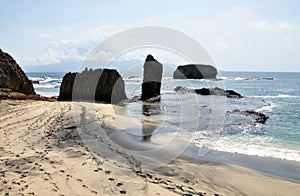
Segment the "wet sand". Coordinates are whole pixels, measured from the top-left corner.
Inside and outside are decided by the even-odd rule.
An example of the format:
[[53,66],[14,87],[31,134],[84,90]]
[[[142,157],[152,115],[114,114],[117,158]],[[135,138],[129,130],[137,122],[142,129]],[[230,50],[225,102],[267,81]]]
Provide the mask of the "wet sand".
[[[299,182],[272,176],[234,165],[222,164],[193,157],[188,154],[184,154],[167,164],[157,168],[147,169],[147,164],[152,161],[147,157],[131,155],[130,151],[150,151],[156,147],[154,142],[140,142],[122,132],[121,128],[135,126],[131,119],[125,119],[115,118],[119,108],[114,108],[110,105],[85,103],[78,103],[78,107],[74,107],[71,102],[16,101],[0,101],[0,195],[15,195],[19,194],[32,195],[216,195],[300,195],[300,186]],[[157,157],[162,160],[172,154],[173,149],[163,149]],[[146,122],[147,126],[151,128],[151,124]],[[105,133],[101,132],[105,128]],[[124,148],[131,149],[126,151]]]

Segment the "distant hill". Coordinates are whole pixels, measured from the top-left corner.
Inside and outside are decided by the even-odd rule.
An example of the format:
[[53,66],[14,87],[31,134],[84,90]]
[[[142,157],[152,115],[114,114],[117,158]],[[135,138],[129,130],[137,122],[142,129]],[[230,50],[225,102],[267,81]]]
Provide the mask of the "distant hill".
[[[103,65],[100,66],[96,65],[90,66],[92,65],[82,65],[82,62],[75,62],[71,63],[58,64],[44,65],[40,65],[24,66],[22,67],[25,72],[66,72],[64,73],[82,71],[85,67],[94,69],[97,68],[103,68]],[[143,72],[143,68],[144,60],[132,59],[131,60],[115,61],[114,61],[107,67],[110,68],[117,69],[120,74],[124,77],[137,76],[142,77]],[[164,67],[163,68],[163,75],[166,76],[172,76],[173,73],[178,65],[175,65],[163,63]]]

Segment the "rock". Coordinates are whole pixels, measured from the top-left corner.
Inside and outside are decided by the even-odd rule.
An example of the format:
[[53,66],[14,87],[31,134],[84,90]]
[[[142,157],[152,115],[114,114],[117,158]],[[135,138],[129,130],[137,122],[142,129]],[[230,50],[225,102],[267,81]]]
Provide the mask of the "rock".
[[69,72],[70,73],[65,74],[65,76],[64,76],[60,87],[60,91],[58,99],[58,101],[65,101],[72,100],[72,97],[73,87],[76,76],[77,73],[73,73]]
[[0,88],[5,88],[9,89],[14,92],[17,92],[22,93],[26,95],[35,94],[35,92],[32,83],[28,78],[20,67],[14,59],[9,54],[4,52],[0,49]]
[[227,111],[227,114],[232,114],[237,113],[247,116],[249,116],[255,119],[255,122],[258,123],[264,124],[269,117],[262,113],[258,112],[257,112],[253,110],[240,111],[239,109],[235,109],[232,111]]
[[232,90],[226,90],[226,96],[230,98],[242,98],[241,94],[238,93]]
[[216,68],[210,65],[196,64],[190,64],[186,65],[179,65],[173,74],[173,78],[176,79],[216,79],[217,72]]
[[265,114],[251,110],[246,110],[248,111],[242,111],[241,114],[255,118],[256,123],[259,123],[264,124],[269,117],[268,118]]
[[191,89],[179,86],[177,86],[174,90],[177,92],[185,93],[189,93],[194,92],[201,95],[210,95],[223,96],[227,96],[229,98],[241,98],[244,97],[240,94],[232,90],[225,90],[217,87],[213,88],[207,88],[195,89]]
[[144,73],[142,87],[142,93],[141,100],[147,100],[151,98],[156,97],[160,95],[161,82],[162,78],[163,67],[162,64],[155,60],[153,56],[149,54],[146,59],[144,65]]
[[178,87],[175,87],[174,91],[182,93],[193,93],[196,91],[194,89],[190,89],[185,87],[180,86],[176,86]]
[[226,90],[216,87],[214,88],[207,88],[195,89],[195,91],[197,94],[206,95],[210,95],[223,96],[227,96],[229,98],[242,98],[242,96],[238,93],[232,90]]
[[59,101],[63,101],[74,100],[74,98],[78,100],[98,101],[100,102],[111,103],[116,104],[125,99],[127,99],[125,92],[125,85],[123,79],[117,71],[113,69],[101,69],[91,70],[93,69],[87,70],[87,69],[81,73],[67,73],[64,77],[60,89],[60,94],[58,98]]

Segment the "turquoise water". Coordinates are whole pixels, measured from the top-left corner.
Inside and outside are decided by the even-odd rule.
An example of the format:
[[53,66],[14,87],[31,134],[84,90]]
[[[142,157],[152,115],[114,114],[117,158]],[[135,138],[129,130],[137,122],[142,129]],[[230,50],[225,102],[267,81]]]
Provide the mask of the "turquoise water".
[[[136,117],[145,119],[157,124],[164,124],[164,127],[175,126],[186,129],[192,134],[187,136],[192,138],[192,142],[201,148],[205,147],[216,150],[250,155],[254,155],[300,161],[300,73],[226,72],[221,72],[218,77],[222,80],[217,81],[197,80],[174,80],[169,77],[163,78],[161,103],[154,110],[159,110],[159,114],[147,117],[142,114],[142,102],[128,103],[126,107],[130,114]],[[37,93],[47,96],[59,95],[59,87],[64,73],[28,73],[27,75],[33,80],[41,82],[34,85]],[[213,87],[217,86],[222,88],[235,90],[246,97],[242,99],[230,99],[223,97],[218,97],[214,96],[210,97],[198,95],[193,93],[177,94],[173,89],[177,86],[182,86],[192,88]],[[254,110],[266,114],[269,118],[265,124],[257,124],[253,118],[238,114],[230,114],[234,109],[245,110]],[[126,91],[128,98],[139,95],[141,91],[140,86],[141,82],[141,78],[125,79]],[[161,130],[157,125],[157,129],[152,131],[155,139],[155,134],[181,134],[179,133],[168,133],[167,129]]]

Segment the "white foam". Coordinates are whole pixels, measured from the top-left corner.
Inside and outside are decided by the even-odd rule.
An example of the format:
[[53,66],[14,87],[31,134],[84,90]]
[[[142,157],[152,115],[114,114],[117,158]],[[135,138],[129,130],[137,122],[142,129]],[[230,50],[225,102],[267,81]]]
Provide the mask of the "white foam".
[[283,98],[296,98],[300,96],[291,95],[287,94],[277,94],[279,95],[267,96],[252,96],[250,97],[257,98],[263,98],[268,99]]
[[194,144],[202,148],[204,146],[214,150],[226,152],[242,154],[256,156],[266,157],[270,157],[293,161],[296,161],[300,162],[300,150],[295,148],[296,149],[287,148],[278,144],[274,144],[271,138],[264,138],[260,137],[252,138],[235,138],[228,136],[230,137],[226,137],[220,138],[214,143],[212,143],[208,146],[204,145],[206,143],[205,140],[201,141],[195,139]]
[[45,88],[49,89],[54,88],[59,88],[60,87],[60,83],[47,83],[45,84],[33,84],[33,87],[36,89],[41,88]]
[[277,106],[274,104],[268,104],[270,105],[266,105],[256,109],[254,110],[257,112],[270,111],[268,112],[273,111],[273,109]]
[[236,81],[245,80],[273,80],[273,78],[269,77],[227,77],[221,76],[216,79],[223,80],[232,80]]

